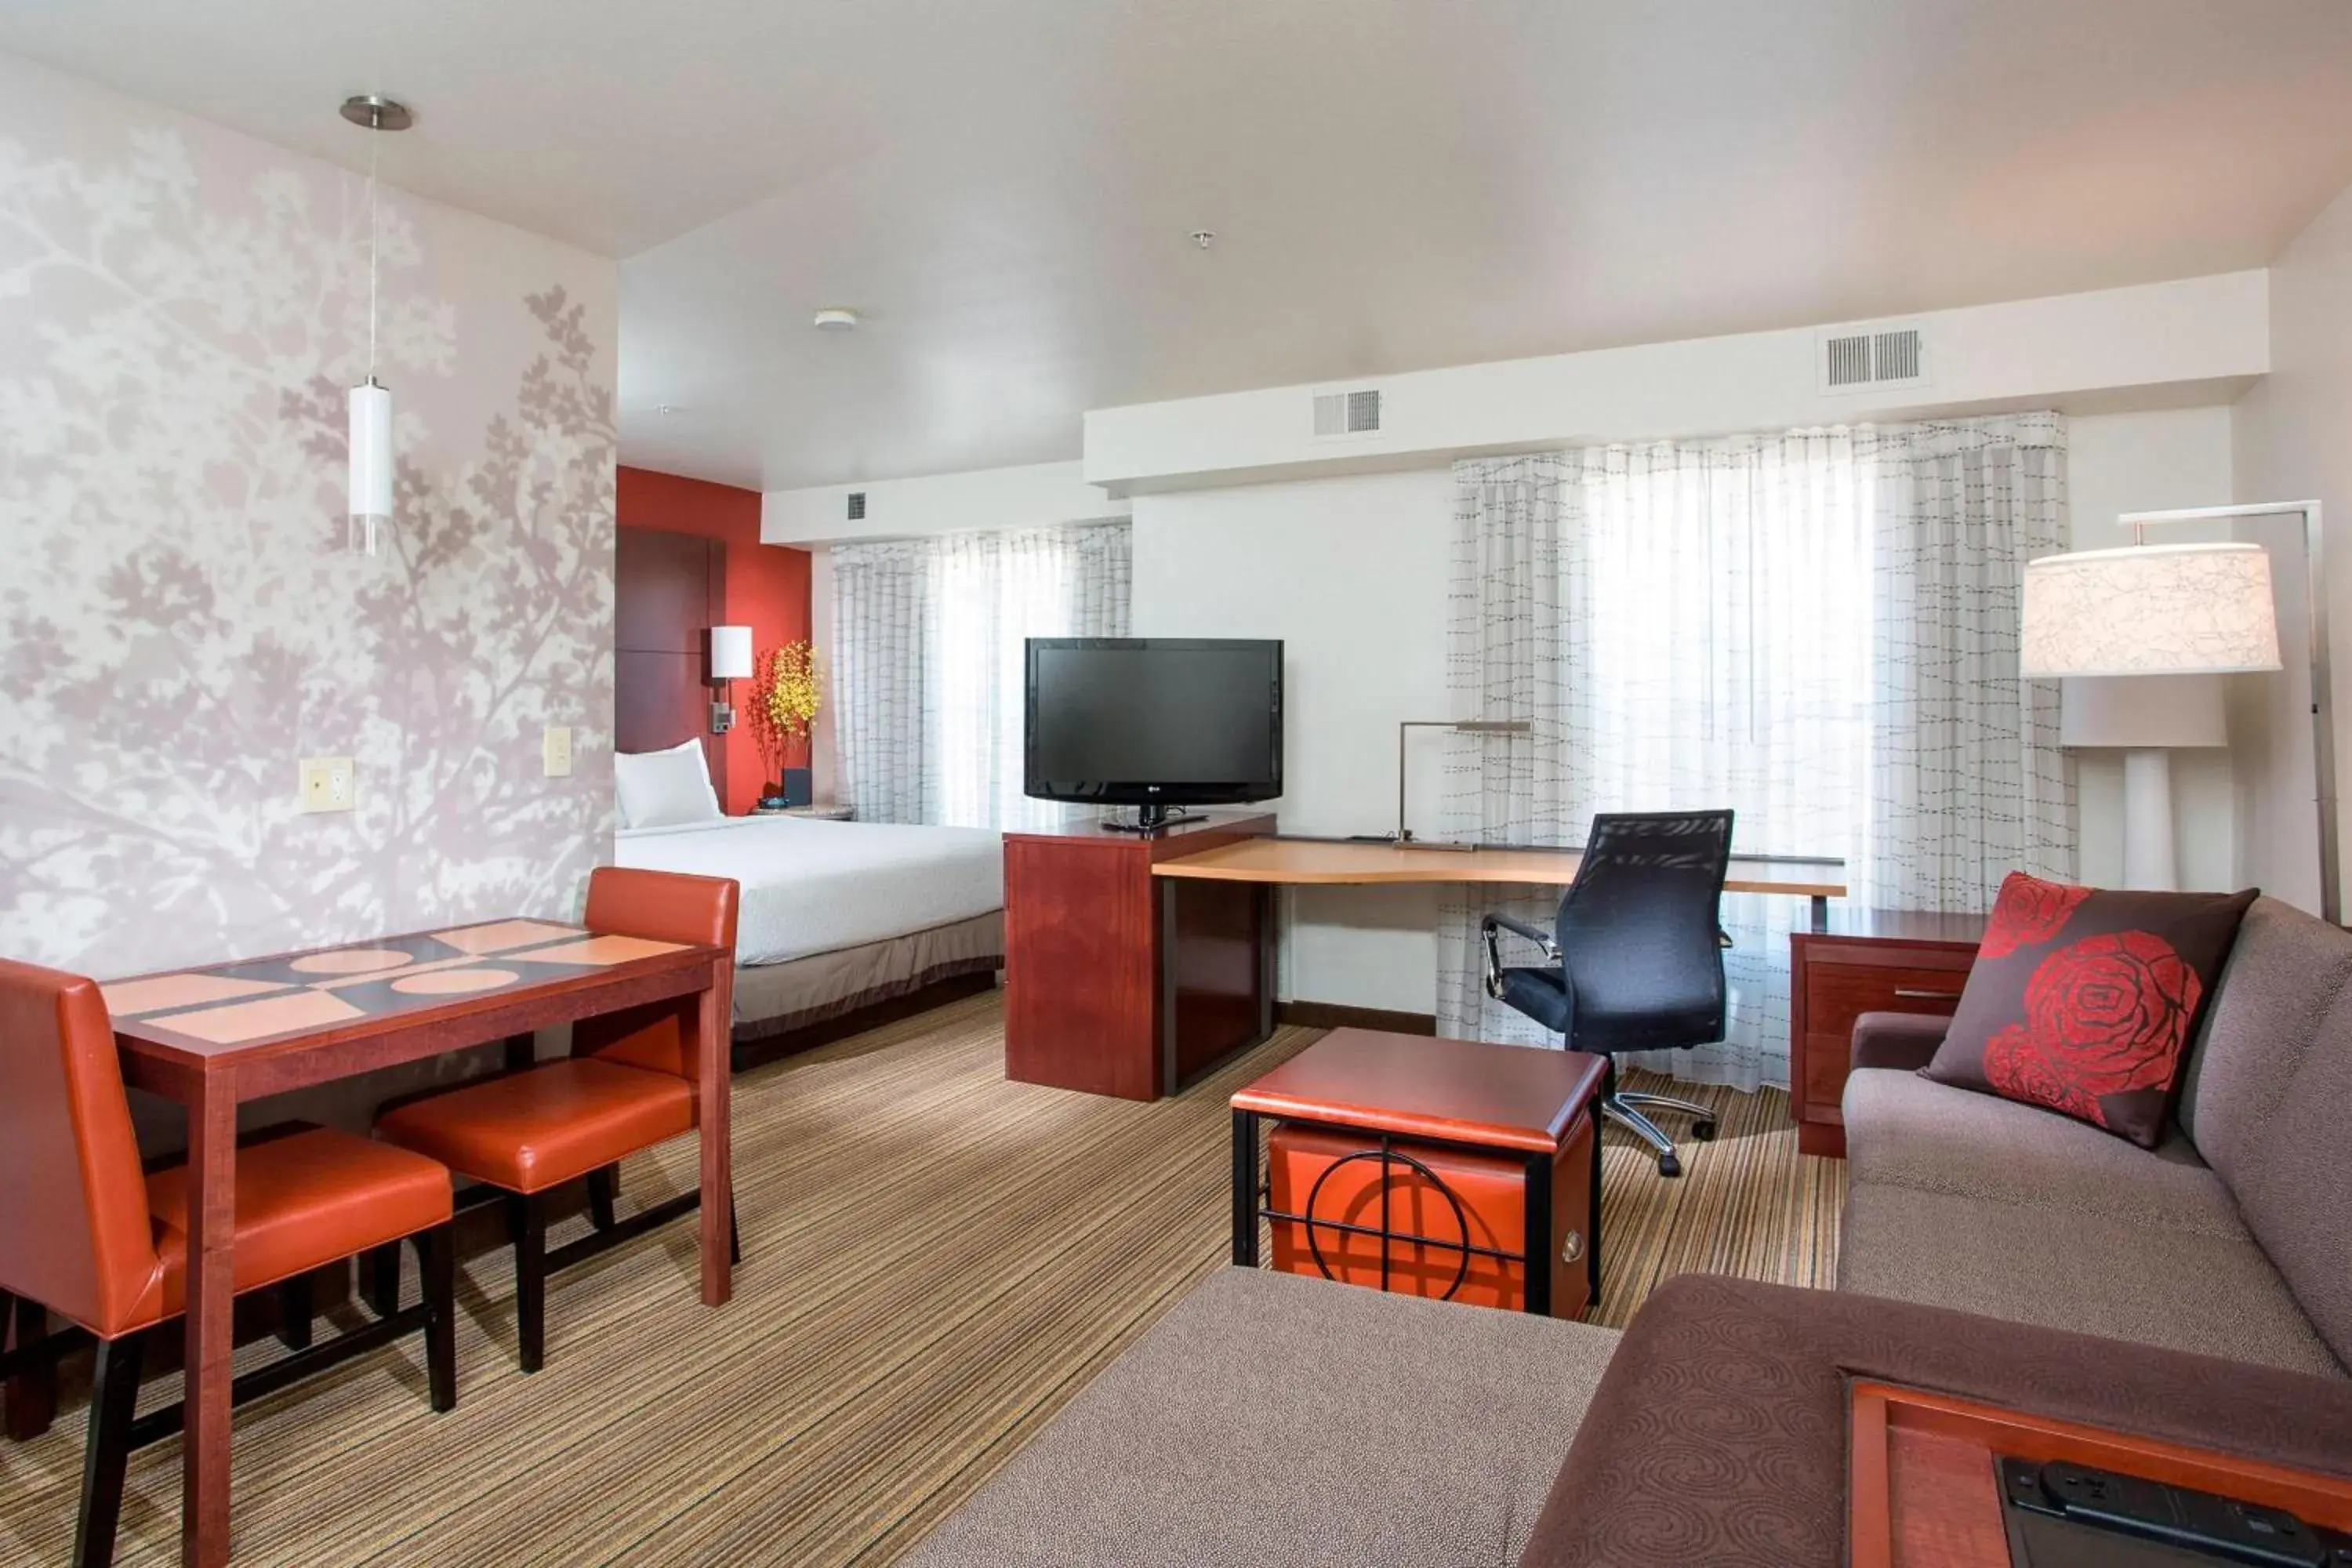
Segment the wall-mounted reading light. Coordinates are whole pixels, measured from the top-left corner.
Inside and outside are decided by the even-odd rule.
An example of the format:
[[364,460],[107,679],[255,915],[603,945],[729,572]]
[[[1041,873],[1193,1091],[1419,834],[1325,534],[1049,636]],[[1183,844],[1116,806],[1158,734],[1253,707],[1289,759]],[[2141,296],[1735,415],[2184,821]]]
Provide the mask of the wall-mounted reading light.
[[725,689],[723,696],[711,704],[710,728],[713,734],[724,734],[733,727],[735,717],[731,702],[731,682],[751,678],[753,671],[752,629],[746,626],[719,626],[709,628],[709,681]]

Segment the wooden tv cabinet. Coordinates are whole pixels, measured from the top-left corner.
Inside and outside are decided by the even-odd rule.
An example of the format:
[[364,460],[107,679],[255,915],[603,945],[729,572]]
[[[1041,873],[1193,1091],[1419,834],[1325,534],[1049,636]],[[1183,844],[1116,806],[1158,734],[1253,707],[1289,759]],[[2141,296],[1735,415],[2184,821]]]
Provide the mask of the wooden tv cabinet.
[[1270,887],[1153,878],[1154,863],[1275,833],[1273,815],[1210,813],[1205,820],[1144,834],[1108,832],[1094,822],[1075,823],[1055,831],[1005,834],[1005,1059],[1007,1079],[1145,1101],[1173,1092],[1206,1068],[1265,1038],[1272,1030],[1275,923]]

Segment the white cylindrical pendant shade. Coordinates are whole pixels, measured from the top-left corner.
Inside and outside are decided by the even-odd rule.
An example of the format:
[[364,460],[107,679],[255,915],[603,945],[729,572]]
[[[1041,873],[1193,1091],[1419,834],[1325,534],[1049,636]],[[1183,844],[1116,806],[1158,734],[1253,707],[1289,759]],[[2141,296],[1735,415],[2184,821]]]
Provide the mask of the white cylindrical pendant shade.
[[376,554],[381,536],[392,521],[394,468],[392,438],[392,405],[388,390],[372,380],[351,390],[349,404],[349,514],[352,548],[366,554]]
[[751,679],[753,672],[752,628],[746,626],[719,626],[710,628],[710,680]]
[[2023,577],[2021,673],[2027,678],[2140,676],[2266,671],[2281,669],[2268,553],[2251,542],[2133,547],[2047,557],[2029,563]]
[[2225,746],[2228,742],[2222,680],[2214,675],[2069,678],[2063,684],[2061,712],[2061,744],[2068,747],[2135,749]]

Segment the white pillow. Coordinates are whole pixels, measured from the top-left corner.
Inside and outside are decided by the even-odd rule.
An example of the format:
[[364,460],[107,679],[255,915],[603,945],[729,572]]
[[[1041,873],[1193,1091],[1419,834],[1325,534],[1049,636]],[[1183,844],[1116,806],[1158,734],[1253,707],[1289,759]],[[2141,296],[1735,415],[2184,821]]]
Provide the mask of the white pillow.
[[723,816],[709,775],[705,750],[698,740],[689,740],[675,747],[651,753],[616,753],[614,763],[620,826],[625,828],[656,827],[719,820]]

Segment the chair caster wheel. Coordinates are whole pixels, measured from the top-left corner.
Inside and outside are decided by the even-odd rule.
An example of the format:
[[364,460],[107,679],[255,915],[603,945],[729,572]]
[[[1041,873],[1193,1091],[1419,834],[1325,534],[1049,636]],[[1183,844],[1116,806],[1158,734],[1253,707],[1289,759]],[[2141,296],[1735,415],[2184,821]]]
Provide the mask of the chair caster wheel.
[[1678,1157],[1673,1153],[1665,1153],[1658,1156],[1657,1163],[1659,1173],[1662,1177],[1678,1177],[1683,1172]]
[[1691,1129],[1692,1136],[1698,1141],[1710,1142],[1717,1136],[1717,1123],[1712,1120],[1705,1120],[1695,1122]]

